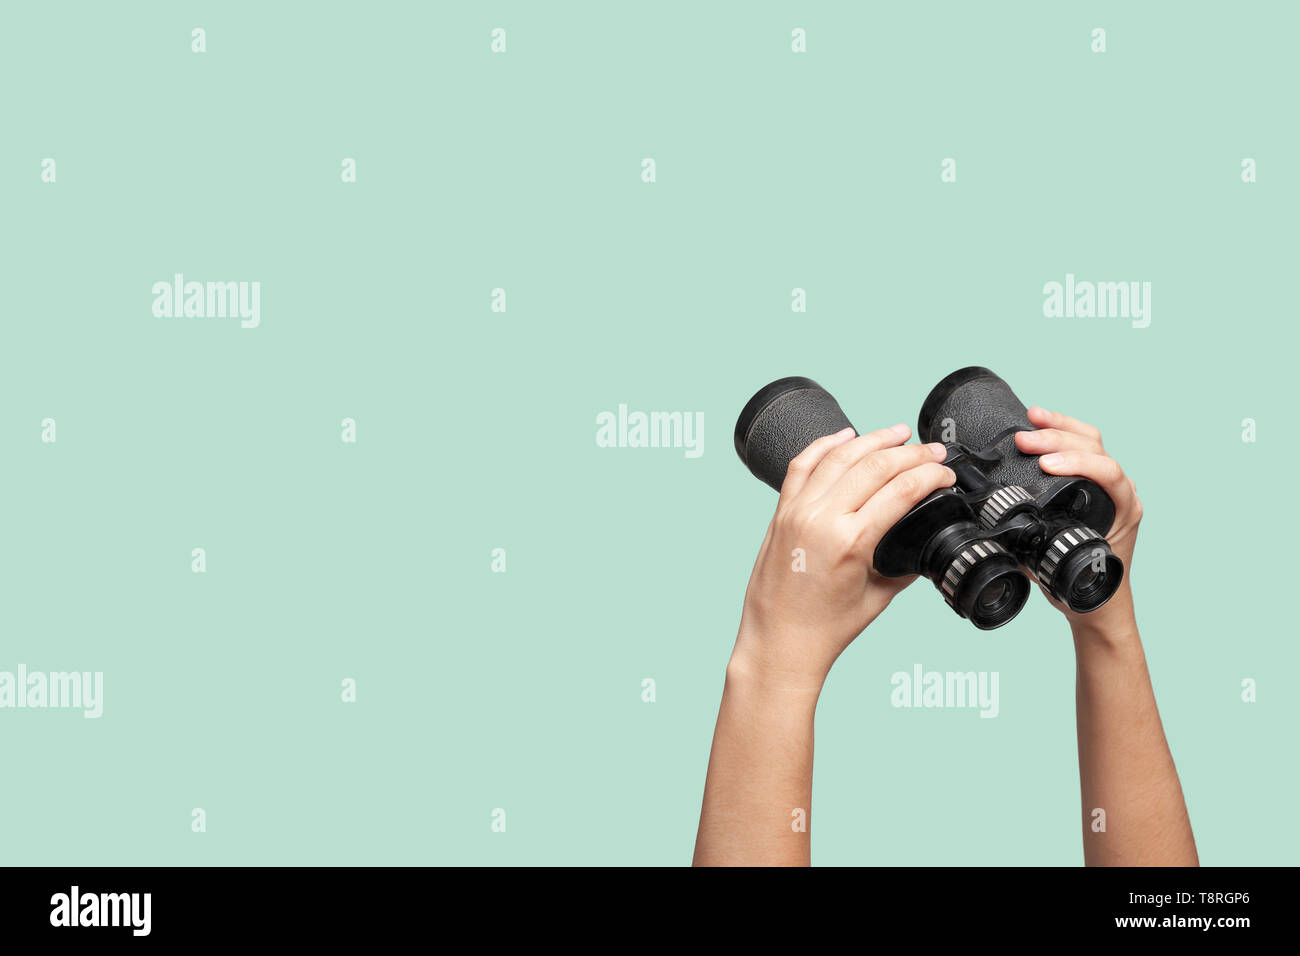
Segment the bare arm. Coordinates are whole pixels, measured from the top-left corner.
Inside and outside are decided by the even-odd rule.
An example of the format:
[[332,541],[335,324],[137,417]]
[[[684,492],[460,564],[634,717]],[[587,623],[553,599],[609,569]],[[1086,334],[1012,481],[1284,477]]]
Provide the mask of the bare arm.
[[809,815],[811,802],[815,695],[763,684],[754,673],[747,673],[733,662],[729,665],[711,752],[694,860],[694,865],[752,865],[805,866],[810,864]]
[[1029,419],[1040,431],[1018,433],[1016,442],[1023,452],[1035,454],[1059,453],[1039,460],[1044,470],[1054,474],[1087,476],[1103,487],[1116,505],[1116,519],[1107,539],[1113,551],[1125,562],[1125,581],[1106,605],[1088,614],[1075,614],[1053,600],[1070,622],[1076,651],[1076,710],[1085,865],[1198,866],[1198,856],[1176,768],[1163,731],[1136,622],[1130,584],[1134,545],[1143,510],[1133,483],[1104,449],[1099,431],[1087,424],[1040,408],[1030,408]]
[[[1165,738],[1126,585],[1099,614],[1110,610],[1116,600],[1128,605],[1125,616],[1111,615],[1102,625],[1075,624],[1073,628],[1077,662],[1076,699],[1079,762],[1084,821],[1084,858],[1087,865],[1129,865],[1196,866],[1198,857],[1177,771]],[[1104,811],[1105,830],[1098,829],[1098,809]]]
[[955,480],[952,471],[941,464],[943,446],[903,445],[911,431],[903,425],[855,438],[850,430],[815,441],[792,462],[747,589],[739,633],[729,664],[711,752],[694,857],[695,865],[807,865],[809,861],[814,712],[822,684],[834,660],[912,579],[882,579],[869,564],[879,538],[920,499]]

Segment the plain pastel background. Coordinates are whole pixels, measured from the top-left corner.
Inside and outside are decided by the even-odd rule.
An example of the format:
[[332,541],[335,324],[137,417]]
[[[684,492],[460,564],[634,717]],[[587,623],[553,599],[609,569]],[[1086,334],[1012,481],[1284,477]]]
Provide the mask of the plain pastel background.
[[[1297,635],[1293,581],[1297,163],[1295,5],[859,3],[152,3],[5,4],[0,10],[0,444],[4,457],[0,527],[0,670],[103,670],[106,711],[97,722],[70,711],[0,711],[0,861],[19,864],[685,864],[691,855],[713,722],[745,584],[776,497],[734,458],[730,429],[749,394],[780,375],[807,374],[833,390],[860,428],[911,422],[931,384],[960,365],[989,364],[1026,399],[1097,423],[1147,507],[1132,580],[1155,688],[1205,864],[1296,863]],[[817,864],[1081,864],[1071,642],[1065,624],[1037,594],[1013,625],[979,633],[918,582],[836,664],[819,707],[812,843]],[[153,318],[151,285],[172,276],[262,282],[262,325]],[[1043,318],[1043,284],[1065,277],[1152,282],[1152,325]],[[1001,716],[890,707],[890,674],[924,668],[1000,672]],[[704,412],[704,453],[597,448],[594,417],[616,407]],[[340,703],[342,678],[358,680],[358,703]],[[358,183],[340,182],[341,158],[357,159]],[[1258,160],[1258,183],[1242,184],[1241,158]],[[357,419],[358,443],[340,442],[342,418]],[[508,573],[490,573],[494,547],[507,548]],[[207,53],[190,52],[192,27],[207,29]],[[792,28],[807,29],[808,53],[791,53]],[[808,313],[791,313],[792,288],[807,289]],[[488,50],[496,26],[507,28],[508,53]],[[496,286],[508,289],[508,313],[489,311]],[[202,546],[209,571],[191,574],[190,549]],[[944,157],[957,159],[958,182],[939,182]],[[57,183],[40,182],[42,158],[57,159]],[[191,808],[206,809],[207,833],[190,832]],[[44,417],[57,419],[58,443],[40,442]],[[657,160],[657,183],[640,181],[641,158]],[[1258,703],[1239,700],[1245,677],[1258,680]],[[493,808],[507,809],[507,833],[490,832]],[[1096,26],[1107,29],[1107,53],[1089,50]],[[1258,443],[1242,443],[1245,417],[1257,419]],[[655,704],[640,701],[644,677],[658,682]]]

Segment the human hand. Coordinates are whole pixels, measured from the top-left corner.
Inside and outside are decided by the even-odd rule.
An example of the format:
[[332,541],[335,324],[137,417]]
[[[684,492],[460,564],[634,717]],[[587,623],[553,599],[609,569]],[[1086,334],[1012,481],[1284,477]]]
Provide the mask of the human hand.
[[1100,432],[1096,427],[1062,414],[1035,406],[1028,409],[1028,419],[1038,430],[1017,432],[1015,438],[1017,447],[1026,454],[1040,455],[1039,464],[1043,471],[1053,475],[1085,477],[1097,483],[1111,499],[1115,507],[1115,518],[1106,540],[1114,554],[1123,562],[1125,571],[1123,580],[1115,595],[1101,608],[1085,614],[1073,612],[1047,594],[1049,600],[1066,615],[1073,627],[1112,630],[1116,627],[1129,624],[1133,616],[1131,569],[1138,528],[1142,517],[1142,507],[1133,481],[1104,449]]
[[791,462],[747,588],[739,634],[728,674],[752,677],[766,684],[817,694],[834,660],[915,577],[885,578],[872,568],[873,553],[882,536],[922,498],[955,482],[954,472],[940,462],[946,456],[943,444],[905,445],[911,430],[902,424],[857,437],[851,428],[816,440]]

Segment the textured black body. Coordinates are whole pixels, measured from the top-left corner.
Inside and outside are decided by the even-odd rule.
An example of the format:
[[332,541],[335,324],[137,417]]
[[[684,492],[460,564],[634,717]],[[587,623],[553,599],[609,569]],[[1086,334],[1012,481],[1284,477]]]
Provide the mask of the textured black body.
[[734,436],[736,451],[751,472],[766,484],[779,491],[784,480],[790,461],[816,439],[853,426],[834,398],[813,380],[800,377],[789,377],[772,383],[761,390],[748,402],[738,419]]
[[1032,430],[1036,428],[1028,420],[1025,407],[1006,382],[986,367],[968,367],[948,375],[932,390],[924,403],[918,419],[918,435],[922,441],[957,442],[972,450],[1001,457],[992,474],[1001,484],[1021,486],[1036,498],[1069,482],[1072,479],[1048,475],[1041,470],[1037,456],[1023,454],[1015,445],[1014,435],[1017,430]]

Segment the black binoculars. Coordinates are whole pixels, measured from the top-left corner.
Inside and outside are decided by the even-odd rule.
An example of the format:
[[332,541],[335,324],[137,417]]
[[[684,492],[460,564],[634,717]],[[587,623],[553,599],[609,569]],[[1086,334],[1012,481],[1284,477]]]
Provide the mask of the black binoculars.
[[[966,367],[947,376],[932,389],[919,412],[917,435],[922,442],[942,442],[948,450],[944,463],[956,473],[956,484],[927,496],[885,534],[872,557],[876,571],[890,578],[922,573],[933,582],[951,608],[981,629],[997,628],[1016,617],[1027,599],[1031,585],[1022,565],[1058,600],[1075,612],[1086,613],[1101,607],[1117,590],[1125,570],[1104,539],[1116,516],[1113,502],[1100,486],[1087,478],[1049,475],[1040,469],[1037,456],[1023,453],[1015,446],[1014,433],[1033,429],[1024,406],[1004,380],[985,367]],[[735,447],[741,459],[755,476],[779,491],[791,460],[814,440],[853,426],[833,396],[810,379],[790,376],[765,386],[748,401],[735,425]]]

